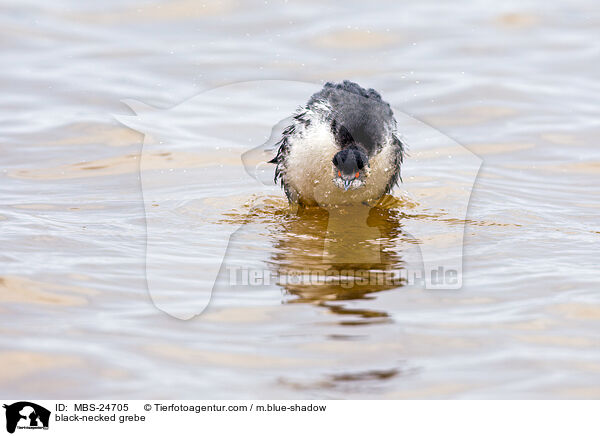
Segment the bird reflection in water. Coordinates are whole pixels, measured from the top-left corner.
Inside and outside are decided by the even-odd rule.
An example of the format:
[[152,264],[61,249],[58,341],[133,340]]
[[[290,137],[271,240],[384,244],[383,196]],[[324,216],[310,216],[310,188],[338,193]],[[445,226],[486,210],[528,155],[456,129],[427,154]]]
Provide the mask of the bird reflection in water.
[[406,236],[402,231],[400,210],[388,206],[396,199],[390,196],[375,206],[355,206],[328,208],[315,207],[298,209],[279,222],[280,228],[276,233],[274,250],[270,263],[280,284],[290,294],[295,296],[289,303],[311,303],[326,307],[333,313],[344,315],[354,315],[353,319],[342,324],[361,324],[388,321],[388,313],[381,311],[348,307],[340,301],[371,299],[374,293],[399,287],[404,283],[397,273],[404,268],[400,248]]

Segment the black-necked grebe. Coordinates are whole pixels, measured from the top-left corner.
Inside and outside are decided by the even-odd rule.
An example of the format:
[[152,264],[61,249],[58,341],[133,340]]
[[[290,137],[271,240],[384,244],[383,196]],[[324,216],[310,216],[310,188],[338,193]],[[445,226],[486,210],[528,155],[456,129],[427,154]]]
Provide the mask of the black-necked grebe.
[[277,156],[269,162],[276,164],[275,181],[279,180],[289,200],[304,205],[338,205],[368,203],[379,200],[382,196],[390,192],[400,178],[400,169],[404,154],[404,147],[396,133],[396,122],[389,104],[383,101],[379,93],[371,88],[367,90],[349,80],[338,84],[326,83],[322,90],[314,94],[305,106],[299,109],[293,116],[293,123],[286,128],[278,145]]

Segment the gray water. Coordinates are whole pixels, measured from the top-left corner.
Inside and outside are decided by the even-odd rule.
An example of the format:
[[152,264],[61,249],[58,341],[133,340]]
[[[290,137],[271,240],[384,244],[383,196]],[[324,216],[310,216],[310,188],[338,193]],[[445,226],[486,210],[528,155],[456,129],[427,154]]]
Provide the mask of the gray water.
[[[0,396],[16,398],[598,398],[600,394],[599,198],[600,192],[599,104],[600,11],[593,2],[395,2],[376,4],[356,2],[107,2],[100,3],[22,1],[2,3],[1,10],[0,204]],[[259,145],[286,114],[285,104],[300,105],[326,81],[344,79],[377,89],[394,108],[411,149],[393,207],[370,218],[381,233],[381,269],[398,269],[417,262],[423,249],[446,256],[450,240],[464,229],[463,285],[460,290],[434,291],[417,284],[361,288],[284,286],[277,283],[254,287],[217,284],[207,311],[186,322],[167,315],[153,304],[146,279],[146,240],[148,225],[139,166],[148,138],[113,117],[135,115],[121,100],[134,99],[164,111],[191,102],[178,117],[181,149],[166,148],[149,161],[154,180],[163,183],[172,168],[201,171],[212,201],[210,221],[194,220],[208,209],[191,201],[180,203],[153,226],[167,234],[178,226],[194,228],[208,245],[214,232],[243,229],[232,238],[225,263],[279,271],[304,265],[328,269],[320,237],[329,224],[319,210],[299,217],[276,188],[257,188],[244,179],[222,178],[244,169],[239,155]],[[242,105],[224,100],[206,108],[199,94],[225,85],[269,79],[305,84],[308,93],[279,93],[271,106],[259,95],[249,95]],[[413,119],[482,159],[465,218],[453,209],[452,194],[463,189],[459,179],[467,172],[459,149],[445,144],[423,144],[407,124]],[[224,120],[248,117],[217,168],[213,156],[193,152],[202,110],[217,119],[207,136],[225,134]],[[192,188],[181,185],[169,187],[176,198],[185,199]],[[194,247],[180,243],[179,254],[193,256]],[[182,277],[175,264],[163,276]],[[265,108],[280,111],[266,118]]]

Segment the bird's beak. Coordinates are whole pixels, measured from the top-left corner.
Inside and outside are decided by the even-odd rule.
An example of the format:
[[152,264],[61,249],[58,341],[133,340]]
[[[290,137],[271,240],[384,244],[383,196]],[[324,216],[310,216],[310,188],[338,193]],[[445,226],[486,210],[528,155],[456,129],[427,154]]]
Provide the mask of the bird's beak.
[[352,181],[353,180],[344,180],[344,190],[346,191],[350,188]]

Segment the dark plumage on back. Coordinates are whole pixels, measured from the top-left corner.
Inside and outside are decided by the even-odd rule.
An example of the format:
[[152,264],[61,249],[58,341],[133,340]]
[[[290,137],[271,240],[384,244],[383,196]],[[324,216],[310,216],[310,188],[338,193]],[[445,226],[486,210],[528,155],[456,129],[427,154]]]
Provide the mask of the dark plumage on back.
[[341,148],[354,144],[359,144],[371,155],[380,149],[390,124],[395,124],[392,111],[388,103],[384,102],[378,92],[372,89],[367,90],[348,80],[338,84],[327,82],[321,91],[312,95],[307,104],[308,109],[322,101],[326,101],[331,108],[330,120],[334,134]]

